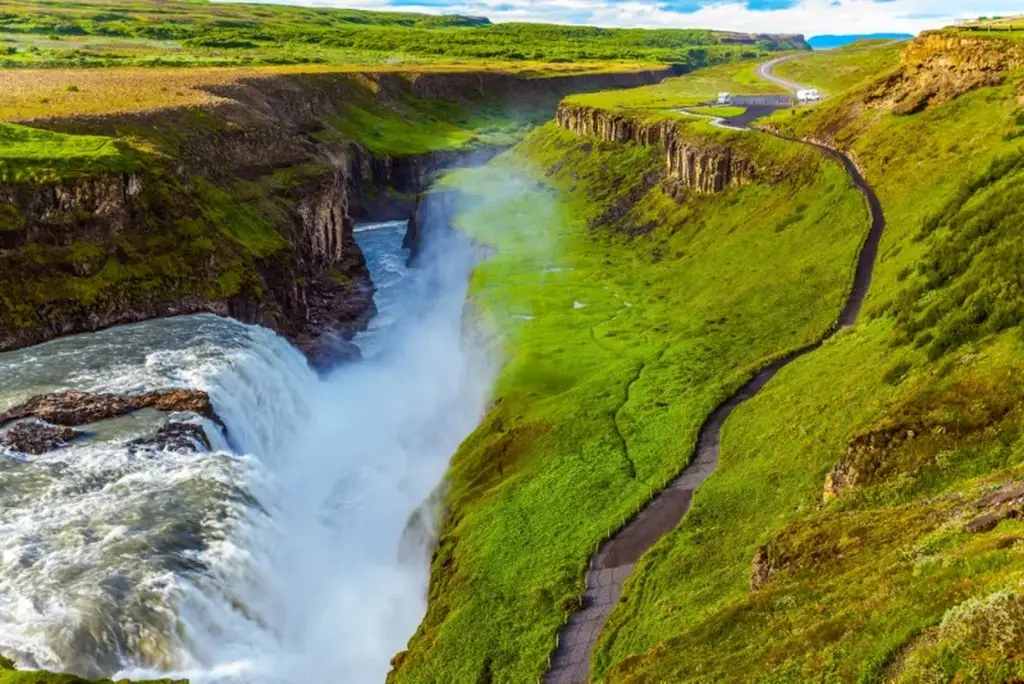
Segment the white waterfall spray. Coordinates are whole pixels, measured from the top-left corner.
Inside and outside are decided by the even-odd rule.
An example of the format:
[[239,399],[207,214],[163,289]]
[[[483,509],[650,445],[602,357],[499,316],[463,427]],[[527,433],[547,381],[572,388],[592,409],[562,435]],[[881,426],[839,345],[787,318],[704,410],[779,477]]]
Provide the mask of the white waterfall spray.
[[[362,340],[369,359],[342,367],[325,379],[314,375],[298,352],[270,331],[207,316],[156,322],[57,342],[15,355],[0,356],[0,370],[22,378],[21,388],[0,394],[0,409],[29,394],[63,384],[90,389],[128,390],[175,385],[206,388],[229,430],[231,445],[214,454],[158,454],[140,460],[124,444],[140,428],[123,425],[117,438],[86,443],[31,461],[0,455],[0,469],[16,471],[43,491],[55,528],[40,528],[28,503],[11,508],[0,493],[0,551],[24,559],[19,568],[0,568],[0,653],[9,652],[22,665],[131,676],[171,673],[201,682],[380,682],[424,614],[427,562],[402,563],[398,546],[410,516],[440,482],[450,457],[480,418],[495,370],[484,354],[463,344],[461,317],[471,253],[457,236],[440,236],[422,270],[404,273],[398,226],[384,226],[369,239],[393,241],[385,253],[372,255],[391,269],[389,301],[379,303],[392,322]],[[85,576],[59,577],[32,559],[60,550],[91,569]],[[55,526],[69,524],[101,535],[69,542]],[[62,643],[53,630],[77,624],[84,637],[73,644]],[[125,587],[114,597],[106,585],[120,573]],[[116,532],[134,541],[129,545],[101,541]],[[51,379],[38,375],[51,359],[60,359],[50,371]],[[171,518],[166,540],[155,524]],[[88,478],[104,480],[98,489],[82,485]],[[109,603],[120,607],[95,613],[95,606]],[[123,524],[135,514],[137,525]]]

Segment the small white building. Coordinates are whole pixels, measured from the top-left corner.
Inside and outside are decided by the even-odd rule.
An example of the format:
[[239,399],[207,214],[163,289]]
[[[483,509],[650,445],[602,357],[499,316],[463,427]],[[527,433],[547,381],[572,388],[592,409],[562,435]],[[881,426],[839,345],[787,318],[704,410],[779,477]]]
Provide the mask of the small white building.
[[722,105],[727,105],[732,104],[733,100],[732,95],[727,92],[722,92],[718,94],[717,104]]
[[816,102],[821,100],[821,95],[818,89],[799,89],[796,94],[797,100],[800,102]]

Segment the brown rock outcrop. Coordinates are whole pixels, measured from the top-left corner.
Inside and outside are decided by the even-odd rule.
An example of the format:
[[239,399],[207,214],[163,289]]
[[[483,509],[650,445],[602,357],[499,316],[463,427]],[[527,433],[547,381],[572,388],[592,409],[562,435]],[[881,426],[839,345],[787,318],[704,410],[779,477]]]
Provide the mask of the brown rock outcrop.
[[200,390],[178,389],[167,389],[135,395],[99,394],[72,390],[37,396],[0,414],[0,426],[19,420],[35,418],[57,426],[79,426],[122,416],[147,407],[166,412],[184,412],[193,413],[224,425],[214,410],[208,394]]
[[1000,84],[1007,72],[1024,66],[1024,44],[1011,39],[970,35],[960,31],[943,30],[924,33],[909,44],[903,52],[899,69],[882,81],[868,94],[867,102],[904,114],[915,113],[929,106],[941,104],[979,87]]
[[756,163],[744,155],[736,146],[712,142],[687,135],[681,122],[672,120],[649,121],[629,114],[563,102],[556,114],[556,121],[563,128],[581,136],[592,136],[611,143],[661,146],[666,155],[667,178],[698,194],[712,194],[752,181],[757,173]]

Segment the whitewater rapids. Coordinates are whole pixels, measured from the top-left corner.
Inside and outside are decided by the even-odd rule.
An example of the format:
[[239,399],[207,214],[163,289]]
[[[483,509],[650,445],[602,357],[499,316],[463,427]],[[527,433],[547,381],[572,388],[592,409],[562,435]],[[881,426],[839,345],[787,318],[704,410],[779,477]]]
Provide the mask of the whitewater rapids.
[[450,457],[481,418],[495,366],[462,335],[462,311],[473,250],[455,235],[430,236],[423,269],[408,270],[400,247],[405,224],[363,225],[357,234],[377,286],[378,317],[357,341],[366,359],[319,378],[295,349],[271,331],[208,315],[162,320],[64,339],[0,356],[0,411],[34,394],[65,388],[125,392],[177,386],[208,390],[228,432],[205,425],[215,444],[212,454],[130,450],[128,441],[154,431],[167,418],[151,411],[93,426],[87,441],[35,458],[0,450],[0,649],[23,667],[70,671],[86,676],[182,676],[199,683],[383,682],[392,656],[402,649],[424,614],[429,559],[424,549],[401,549],[410,518],[440,483]]

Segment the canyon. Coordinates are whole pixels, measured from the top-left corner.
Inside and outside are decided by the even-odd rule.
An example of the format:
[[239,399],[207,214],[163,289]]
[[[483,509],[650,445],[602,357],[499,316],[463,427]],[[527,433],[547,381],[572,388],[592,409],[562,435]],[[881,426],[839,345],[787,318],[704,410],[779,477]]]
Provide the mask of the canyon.
[[[371,101],[383,107],[405,107],[428,100],[468,109],[484,106],[544,117],[566,93],[651,84],[680,72],[676,68],[658,70],[527,79],[497,72],[332,74],[254,78],[209,88],[220,104],[204,109],[22,122],[63,133],[145,137],[155,151],[140,155],[131,171],[21,183],[0,183],[0,197],[5,203],[0,245],[5,297],[0,312],[0,349],[16,349],[60,336],[159,317],[208,312],[260,324],[287,335],[313,357],[352,353],[343,342],[365,327],[373,313],[372,286],[352,230],[356,221],[412,217],[418,198],[438,170],[484,161],[501,147],[408,154],[375,153],[335,129],[333,122],[346,103]],[[227,231],[213,226],[224,221],[242,224]]]

